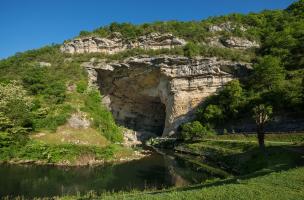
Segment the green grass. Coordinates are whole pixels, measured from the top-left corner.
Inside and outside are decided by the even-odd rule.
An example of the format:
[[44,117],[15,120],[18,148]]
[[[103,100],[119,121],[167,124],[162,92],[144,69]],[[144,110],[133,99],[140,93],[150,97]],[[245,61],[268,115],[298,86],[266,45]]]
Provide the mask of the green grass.
[[45,132],[41,132],[33,134],[30,137],[31,139],[44,142],[48,144],[70,144],[89,145],[103,147],[107,146],[110,142],[101,134],[96,130],[92,128],[80,129],[71,128],[70,126],[66,125],[57,128],[56,132],[52,133]]
[[304,167],[292,169],[286,171],[276,172],[256,177],[251,177],[242,179],[238,178],[229,179],[208,184],[198,185],[177,189],[173,189],[158,191],[148,191],[140,192],[136,191],[127,193],[123,192],[119,193],[108,193],[98,196],[93,193],[89,193],[84,196],[69,196],[58,198],[63,200],[76,199],[92,199],[117,200],[121,199],[128,200],[126,199],[139,200],[158,200],[162,199],[179,200],[183,199],[192,200],[246,200],[300,200],[304,199]]
[[84,102],[84,106],[81,110],[87,112],[89,115],[93,120],[93,126],[110,141],[113,142],[121,142],[123,141],[123,137],[121,128],[116,124],[112,114],[104,105],[102,105],[100,101],[101,97],[100,92],[96,90],[89,90],[91,91],[87,91]]
[[105,147],[100,147],[91,145],[89,146],[69,144],[49,144],[32,140],[29,140],[26,144],[22,145],[15,145],[7,147],[0,148],[0,161],[37,161],[41,163],[60,164],[75,165],[79,165],[88,164],[88,162],[96,160],[101,161],[107,161],[117,159],[123,157],[132,156],[133,150],[122,147],[118,145],[109,145]]
[[[282,142],[286,142],[299,143],[304,142],[304,133],[289,133],[275,134],[267,133],[269,134],[265,134],[265,139],[266,143],[268,140],[269,142],[273,141]],[[207,139],[224,140],[228,140],[247,141],[252,141],[256,142],[257,140],[256,134],[228,134],[224,135],[220,135],[212,136],[208,136]]]
[[[211,161],[218,163],[220,167],[224,168],[227,171],[236,175],[244,175],[258,172],[261,170],[279,170],[286,169],[300,165],[304,163],[302,156],[304,149],[303,145],[297,145],[297,141],[304,136],[300,134],[296,136],[291,135],[289,139],[287,135],[278,135],[277,137],[274,135],[268,136],[265,153],[261,152],[256,141],[252,141],[253,137],[237,136],[235,140],[232,140],[233,136],[229,135],[229,137],[225,136],[218,136],[194,143],[181,144],[174,148],[178,151],[204,156]],[[285,142],[279,142],[283,137]],[[270,142],[269,138],[275,140]],[[295,141],[293,143],[289,141]]]
[[[246,140],[242,137],[237,137],[234,141],[232,136],[226,137],[215,137],[211,140],[207,140],[194,143],[182,144],[178,146],[186,149],[190,152],[206,156],[216,162],[222,168],[219,168],[199,162],[200,159],[194,159],[190,156],[182,155],[188,161],[197,165],[197,167],[215,174],[227,178],[223,180],[216,179],[213,181],[181,188],[175,188],[160,190],[136,191],[130,192],[108,193],[97,195],[93,193],[89,193],[84,196],[68,196],[60,198],[62,199],[104,199],[108,200],[115,199],[132,199],[136,200],[155,199],[168,199],[172,200],[177,199],[202,199],[211,200],[215,199],[232,200],[254,200],[258,199],[267,200],[286,200],[291,199],[295,200],[304,198],[304,156],[304,146],[290,143],[301,136],[277,136],[273,135],[268,137],[278,142],[267,141],[265,153],[261,152],[256,141],[250,139]],[[284,141],[290,141],[283,143],[278,143],[282,137]],[[228,172],[233,173],[232,177]]]

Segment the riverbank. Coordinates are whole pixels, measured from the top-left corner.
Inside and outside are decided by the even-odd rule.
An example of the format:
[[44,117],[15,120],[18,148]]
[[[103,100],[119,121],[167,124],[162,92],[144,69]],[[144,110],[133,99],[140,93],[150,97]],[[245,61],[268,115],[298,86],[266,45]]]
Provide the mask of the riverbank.
[[[304,195],[302,190],[304,182],[304,147],[302,139],[303,135],[278,136],[280,139],[270,136],[266,141],[266,146],[265,153],[261,153],[259,149],[256,141],[250,140],[254,137],[249,136],[247,140],[243,138],[248,136],[236,136],[234,140],[232,135],[227,136],[219,136],[190,143],[180,143],[174,146],[175,151],[174,155],[166,155],[165,163],[169,170],[170,174],[173,172],[180,172],[170,177],[179,182],[183,175],[187,174],[186,169],[195,166],[200,172],[192,178],[196,178],[204,173],[213,175],[208,178],[193,185],[181,186],[172,186],[168,189],[162,189],[153,187],[153,183],[148,187],[140,188],[131,190],[118,190],[115,192],[106,192],[111,190],[87,192],[75,195],[79,193],[60,195],[51,199],[141,199],[212,199],[244,199],[248,200],[255,199],[303,199]],[[159,160],[149,160],[149,157],[137,161],[127,162],[121,165],[114,165],[119,168],[114,169],[110,167],[112,175],[107,178],[114,181],[113,176],[118,178],[117,182],[126,181],[121,187],[126,187],[129,182],[137,178],[136,174],[140,173],[140,178],[151,177],[157,178],[162,177],[159,166],[150,166],[150,163],[159,163]],[[180,157],[188,163],[183,168],[172,168],[179,159]],[[124,172],[126,171],[133,171],[133,175]],[[146,164],[135,165],[134,164],[143,162]],[[125,175],[130,177],[124,179]],[[171,163],[170,167],[167,163]],[[154,173],[152,177],[150,173]],[[97,188],[101,187],[97,184]]]
[[62,166],[92,166],[101,165],[109,163],[121,163],[140,159],[148,155],[149,155],[149,151],[138,149],[134,149],[126,147],[116,144],[112,144],[102,147],[91,145],[62,144],[49,144],[42,142],[30,140],[26,144],[22,145],[14,145],[7,147],[0,148],[0,163],[15,164],[34,164],[39,165]]
[[[284,170],[298,166],[300,166],[304,164],[302,157],[304,154],[304,136],[303,132],[298,134],[267,134],[265,141],[266,147],[265,152],[261,152],[258,146],[257,140],[255,135],[242,135],[238,134],[232,135],[221,135],[209,137],[199,141],[189,142],[181,142],[173,146],[173,149],[180,154],[197,156],[194,162],[210,162],[215,163],[215,166],[236,176],[245,175],[257,172],[264,169],[276,171],[279,170]],[[167,147],[162,144],[158,144],[158,146]],[[172,144],[169,143],[168,147],[172,148]]]
[[126,200],[130,199],[135,200],[162,200],[166,199],[175,200],[183,199],[192,200],[216,200],[220,199],[231,200],[270,200],[274,199],[279,200],[287,200],[291,199],[296,200],[300,200],[304,199],[304,167],[300,167],[285,171],[275,172],[258,176],[258,175],[240,178],[236,178],[228,179],[207,184],[201,184],[188,187],[174,189],[155,191],[146,191],[142,192],[136,191],[132,192],[110,193],[105,193],[102,195],[97,195],[93,192],[83,196],[71,196],[57,197],[58,200],[91,199],[117,200],[122,199]]
[[97,160],[90,158],[85,161],[81,160],[77,160],[76,163],[72,163],[67,160],[63,160],[62,162],[54,163],[49,163],[48,161],[40,160],[24,160],[16,158],[15,158],[11,160],[4,161],[0,161],[0,165],[2,164],[23,165],[46,165],[50,166],[67,167],[75,167],[94,166],[98,166],[108,164],[119,164],[132,161],[141,159],[149,155],[149,152],[145,151],[134,151],[132,155],[126,157],[120,158],[116,158],[105,160]]
[[[189,143],[179,143],[173,147],[175,151],[181,153],[180,156],[194,155],[188,161],[198,164],[211,162],[216,164],[214,173],[221,174],[227,178],[223,180],[213,180],[201,184],[180,188],[176,188],[161,190],[157,190],[114,193],[108,193],[97,195],[93,193],[82,196],[67,196],[58,199],[105,199],[109,200],[116,199],[133,199],[138,200],[149,199],[204,199],[209,200],[218,199],[233,200],[242,199],[246,200],[257,199],[276,199],[280,200],[295,199],[304,199],[304,155],[303,134],[299,134],[293,135],[289,134],[277,135],[274,134],[266,136],[266,149],[264,154],[260,151],[254,135],[245,136],[239,135],[229,135],[217,136],[200,141]],[[171,141],[163,141],[170,147],[172,147]],[[208,167],[211,173],[214,168]],[[161,143],[158,145],[164,147]]]

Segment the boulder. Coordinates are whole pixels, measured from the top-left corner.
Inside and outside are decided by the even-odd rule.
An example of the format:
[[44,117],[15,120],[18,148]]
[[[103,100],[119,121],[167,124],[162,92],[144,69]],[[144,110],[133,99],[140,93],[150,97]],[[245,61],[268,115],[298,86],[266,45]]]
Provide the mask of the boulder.
[[222,44],[227,47],[229,48],[244,49],[254,48],[258,48],[261,46],[255,41],[251,41],[245,38],[237,37],[228,37],[230,38],[222,39],[221,40]]

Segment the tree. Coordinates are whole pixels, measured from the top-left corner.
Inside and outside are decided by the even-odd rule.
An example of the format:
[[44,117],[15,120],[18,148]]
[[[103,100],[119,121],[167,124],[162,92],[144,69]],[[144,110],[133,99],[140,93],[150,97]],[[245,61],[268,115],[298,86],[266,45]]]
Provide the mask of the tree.
[[303,13],[304,7],[304,0],[301,0],[297,1],[289,6],[286,10],[294,15],[296,15],[300,17],[304,17],[304,11]]
[[280,59],[277,58],[272,56],[264,56],[258,60],[258,62],[254,67],[253,79],[254,81],[252,84],[257,90],[266,89],[270,90],[278,87],[282,84],[285,77],[284,69],[283,68],[281,64]]
[[5,128],[12,127],[26,127],[30,125],[31,123],[31,109],[33,105],[32,102],[32,98],[28,96],[26,91],[25,91],[21,85],[14,81],[8,84],[1,84],[0,82],[0,118],[2,122],[0,123],[1,125],[0,130],[7,129]]
[[0,112],[0,131],[4,131],[8,129],[9,128],[13,127],[13,124],[10,119],[6,116],[5,115],[4,113]]
[[191,58],[199,55],[200,54],[200,50],[199,46],[192,42],[190,42],[186,44],[183,50],[184,50],[184,55]]
[[243,101],[243,90],[238,80],[233,80],[228,83],[220,93],[219,96],[219,103],[224,109],[226,113],[224,114],[229,117],[234,117],[238,114],[238,110],[241,105]]
[[181,133],[182,139],[189,141],[193,141],[195,139],[201,139],[205,136],[209,135],[213,135],[213,133],[209,128],[204,126],[198,121],[192,121],[194,122],[189,122],[182,125],[182,131]]
[[257,134],[259,146],[263,151],[265,147],[264,140],[265,135],[264,128],[267,122],[269,121],[272,114],[272,108],[271,106],[267,106],[263,104],[262,104],[255,106],[253,109],[254,114],[253,116],[255,120],[257,127]]
[[222,119],[223,121],[224,116],[221,108],[217,105],[209,104],[206,108],[202,113],[203,122],[204,121],[208,123],[211,123],[215,125],[221,123]]
[[81,32],[80,30],[79,36],[82,37],[89,36],[91,33],[88,31],[82,30]]

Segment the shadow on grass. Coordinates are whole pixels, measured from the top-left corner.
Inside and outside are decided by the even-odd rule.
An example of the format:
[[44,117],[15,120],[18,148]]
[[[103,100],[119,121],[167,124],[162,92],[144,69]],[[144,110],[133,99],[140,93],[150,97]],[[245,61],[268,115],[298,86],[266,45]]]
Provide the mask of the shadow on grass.
[[285,145],[283,146],[267,146],[263,153],[258,147],[256,147],[244,152],[223,156],[219,155],[216,159],[211,159],[214,161],[221,162],[230,167],[225,169],[235,175],[235,177],[210,183],[208,183],[190,186],[183,188],[176,188],[163,191],[147,192],[150,194],[155,194],[168,192],[173,191],[185,191],[223,185],[228,184],[235,184],[240,183],[240,180],[245,180],[257,177],[264,176],[270,173],[288,170],[300,166],[304,166],[304,146]]

